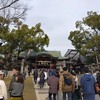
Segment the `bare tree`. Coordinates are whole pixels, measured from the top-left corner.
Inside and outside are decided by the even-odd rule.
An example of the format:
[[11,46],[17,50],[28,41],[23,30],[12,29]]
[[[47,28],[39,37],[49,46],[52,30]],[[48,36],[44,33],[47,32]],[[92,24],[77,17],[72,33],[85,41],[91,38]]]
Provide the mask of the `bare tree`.
[[4,5],[4,1],[5,0],[0,0],[0,4],[3,4],[3,6],[0,7],[0,10],[2,10],[11,6],[20,0],[7,0]]
[[1,15],[4,19],[2,23],[2,25],[5,25],[5,19],[10,21],[9,22],[8,24],[12,24],[10,23],[14,22],[15,19],[25,19],[26,13],[26,12],[28,9],[28,7],[27,6],[22,4],[19,2],[21,0],[0,0],[0,17]]

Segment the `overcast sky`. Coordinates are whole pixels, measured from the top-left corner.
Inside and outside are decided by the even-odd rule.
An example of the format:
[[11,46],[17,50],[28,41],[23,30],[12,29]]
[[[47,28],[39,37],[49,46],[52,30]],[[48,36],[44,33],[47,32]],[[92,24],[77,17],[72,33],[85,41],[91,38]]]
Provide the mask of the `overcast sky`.
[[31,27],[31,26],[35,26],[37,23],[41,23],[42,26],[41,27],[44,31],[49,37],[50,39],[50,43],[48,48],[44,48],[47,50],[54,50],[61,51],[62,57],[65,54],[68,49],[72,49],[75,48],[71,45],[71,41],[68,40],[68,38],[70,31],[74,31],[75,29],[75,22],[82,19],[83,18],[87,16],[87,12],[90,11],[95,11],[99,13],[100,13],[100,0],[28,0],[24,0],[25,4],[27,1],[27,3],[30,8],[30,10],[28,10],[26,19],[26,23]]

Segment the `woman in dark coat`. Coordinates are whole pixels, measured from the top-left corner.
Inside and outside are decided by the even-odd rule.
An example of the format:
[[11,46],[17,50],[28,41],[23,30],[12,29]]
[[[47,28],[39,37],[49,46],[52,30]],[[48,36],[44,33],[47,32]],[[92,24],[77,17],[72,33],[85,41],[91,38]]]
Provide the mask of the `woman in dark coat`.
[[[58,82],[59,82],[57,77],[56,76],[55,77],[56,73],[57,72],[53,71],[52,70],[51,77],[49,77],[47,83],[49,86],[49,100],[54,100],[56,100],[56,96],[58,89]],[[53,99],[52,99],[52,95],[53,95]]]

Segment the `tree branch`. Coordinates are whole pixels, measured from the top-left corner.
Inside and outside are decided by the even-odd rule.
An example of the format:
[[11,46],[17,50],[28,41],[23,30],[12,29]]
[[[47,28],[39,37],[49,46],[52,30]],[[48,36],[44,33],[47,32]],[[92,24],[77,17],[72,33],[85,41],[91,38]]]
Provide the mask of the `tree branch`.
[[15,0],[13,1],[9,4],[1,8],[0,9],[1,10],[2,10],[9,7],[15,3],[19,1],[20,0]]

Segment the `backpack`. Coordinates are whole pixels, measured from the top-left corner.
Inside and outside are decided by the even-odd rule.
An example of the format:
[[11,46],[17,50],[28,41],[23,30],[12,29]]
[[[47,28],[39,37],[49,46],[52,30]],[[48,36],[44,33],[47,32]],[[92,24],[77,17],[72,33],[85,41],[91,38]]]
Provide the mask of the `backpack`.
[[72,80],[68,78],[67,79],[64,75],[64,83],[69,86],[72,84]]
[[52,74],[53,70],[49,70],[48,75],[50,76],[48,77],[52,76]]
[[39,70],[35,69],[33,74],[34,76],[38,76],[38,71]]
[[45,75],[43,71],[40,75],[40,79],[43,79],[44,80]]

